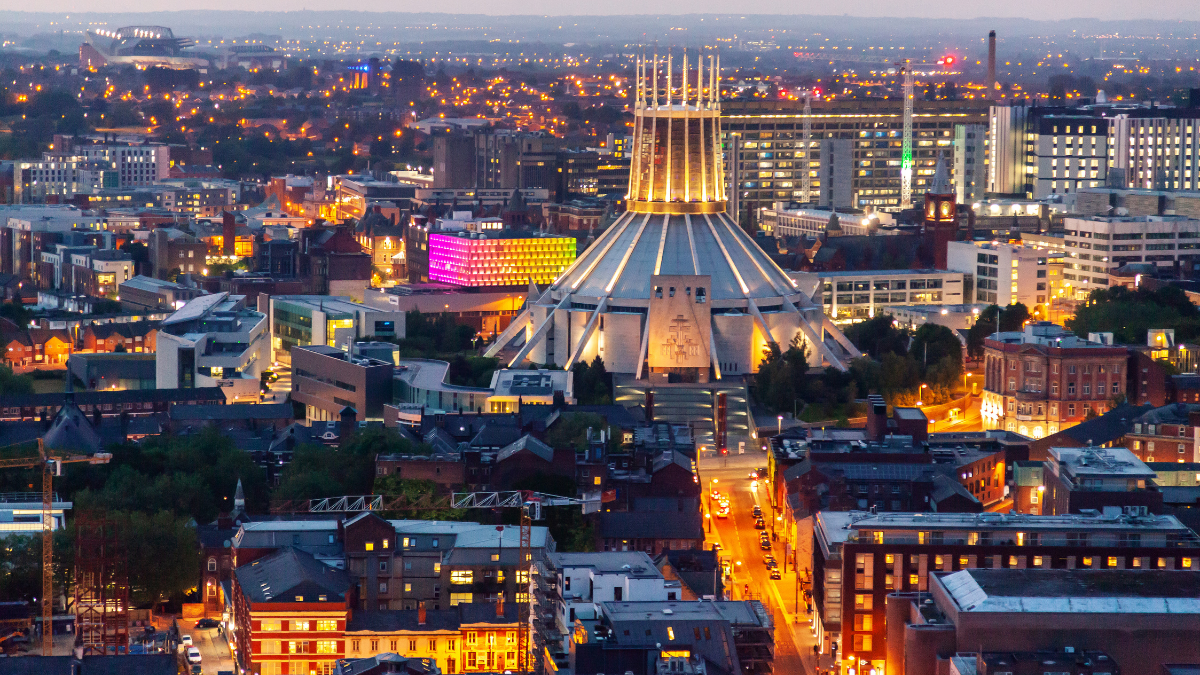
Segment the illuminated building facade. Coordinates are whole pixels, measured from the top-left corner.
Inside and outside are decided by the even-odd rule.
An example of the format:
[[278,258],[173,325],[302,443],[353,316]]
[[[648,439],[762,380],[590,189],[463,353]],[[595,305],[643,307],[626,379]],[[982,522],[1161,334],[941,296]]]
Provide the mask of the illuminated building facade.
[[[812,115],[804,116],[801,101],[776,101],[753,99],[728,102],[724,108],[724,139],[730,151],[730,176],[737,176],[740,208],[752,214],[776,201],[803,200],[803,138],[806,118],[812,125],[809,166],[813,189],[823,193],[819,169],[824,153],[839,146],[822,143],[832,138],[851,141],[853,166],[851,181],[853,207],[899,208],[903,120],[901,101],[813,101]],[[922,193],[931,185],[939,151],[951,151],[956,126],[986,123],[988,110],[975,102],[918,102],[913,121],[913,191]],[[738,144],[730,143],[731,136],[738,136]]]
[[1128,356],[1128,348],[1083,339],[1057,325],[1040,322],[1027,324],[1022,332],[997,332],[985,339],[985,382],[981,405],[981,414],[985,429],[1003,429],[1036,439],[1051,435],[1080,423],[1093,413],[1100,415],[1113,407],[1113,398],[1124,394]]
[[531,281],[537,284],[551,284],[576,258],[576,242],[575,238],[544,234],[527,234],[467,232],[452,233],[430,233],[429,238],[429,280],[468,287],[528,285]]
[[487,352],[492,357],[524,330],[526,339],[510,365],[528,360],[566,367],[600,357],[609,371],[652,380],[704,384],[730,374],[748,374],[757,370],[764,350],[773,345],[787,345],[799,335],[807,342],[812,365],[828,364],[844,370],[845,354],[859,354],[822,312],[726,213],[725,170],[721,150],[721,106],[714,83],[720,70],[715,57],[690,61],[685,53],[681,67],[672,57],[639,59],[627,210],[539,297],[530,297],[524,310]]

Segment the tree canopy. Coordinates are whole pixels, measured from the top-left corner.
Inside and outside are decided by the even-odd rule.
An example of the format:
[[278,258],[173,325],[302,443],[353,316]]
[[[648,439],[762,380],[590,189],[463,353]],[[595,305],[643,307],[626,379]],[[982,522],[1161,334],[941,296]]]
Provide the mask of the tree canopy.
[[1085,304],[1077,309],[1074,317],[1066,322],[1066,327],[1082,337],[1094,332],[1112,332],[1116,343],[1144,344],[1149,329],[1173,327],[1178,341],[1190,340],[1200,336],[1200,311],[1177,286],[1166,286],[1153,290],[1143,286],[1135,290],[1120,286],[1110,288],[1093,291]]

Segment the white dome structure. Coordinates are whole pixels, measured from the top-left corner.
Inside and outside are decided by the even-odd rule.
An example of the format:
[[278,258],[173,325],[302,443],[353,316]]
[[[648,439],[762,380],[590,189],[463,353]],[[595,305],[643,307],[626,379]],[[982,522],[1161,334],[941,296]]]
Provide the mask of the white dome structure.
[[637,379],[662,372],[681,382],[702,382],[755,372],[770,344],[785,346],[799,333],[808,344],[810,363],[845,369],[845,360],[860,355],[823,313],[725,212],[716,58],[690,72],[685,53],[680,80],[674,78],[672,59],[639,62],[628,210],[544,292],[532,287],[525,307],[487,353],[494,355],[524,332],[524,344],[509,365],[515,366],[526,360],[566,367],[600,357],[609,372],[634,374]]

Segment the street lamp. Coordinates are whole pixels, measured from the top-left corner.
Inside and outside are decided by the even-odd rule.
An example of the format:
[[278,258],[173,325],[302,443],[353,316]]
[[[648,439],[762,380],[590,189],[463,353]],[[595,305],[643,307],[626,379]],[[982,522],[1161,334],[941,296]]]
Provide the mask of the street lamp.
[[707,528],[707,532],[710,533],[712,532],[711,517],[711,513],[706,513],[705,516]]
[[777,418],[777,435],[781,435],[782,431],[782,423],[783,415],[779,415]]

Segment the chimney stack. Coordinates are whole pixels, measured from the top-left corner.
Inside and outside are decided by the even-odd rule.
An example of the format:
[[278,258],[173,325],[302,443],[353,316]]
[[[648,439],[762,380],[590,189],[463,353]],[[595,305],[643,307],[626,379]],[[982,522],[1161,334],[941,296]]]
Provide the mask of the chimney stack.
[[223,211],[222,251],[222,255],[232,257],[235,252],[235,241],[236,233],[235,214],[229,211]]
[[425,601],[420,601],[418,605],[418,626],[425,626],[427,621],[427,611]]
[[987,92],[986,96],[990,99],[994,96],[996,83],[996,34],[995,30],[990,30],[988,37],[988,51],[987,74],[987,80],[986,84]]

